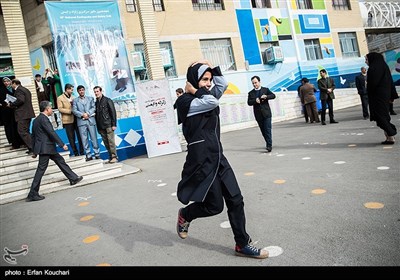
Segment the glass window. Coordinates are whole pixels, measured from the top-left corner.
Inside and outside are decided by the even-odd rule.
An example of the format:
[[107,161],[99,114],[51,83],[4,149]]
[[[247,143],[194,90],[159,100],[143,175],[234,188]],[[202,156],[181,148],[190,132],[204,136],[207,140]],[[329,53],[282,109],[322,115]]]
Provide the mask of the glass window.
[[311,0],[296,0],[296,2],[298,9],[313,9]]
[[[177,77],[175,64],[172,50],[171,43],[169,42],[160,42],[160,53],[162,60],[162,64],[163,62],[165,76],[168,78],[175,77]],[[144,49],[144,45],[142,44],[135,44],[133,49],[137,52],[141,52],[143,56],[144,65],[144,69],[139,69],[134,71],[136,80],[148,80],[149,78],[147,73],[147,69]]]
[[220,66],[221,70],[223,71],[236,70],[236,64],[234,59],[232,47],[230,39],[216,39],[212,40],[200,40],[201,49],[203,57],[211,62],[214,66]]
[[351,10],[350,1],[348,0],[332,0],[332,5],[335,10]]
[[269,0],[251,0],[252,8],[269,8],[273,7],[271,5],[271,1]]
[[224,10],[224,7],[223,0],[192,0],[193,11],[194,10],[196,11],[201,10]]
[[136,1],[134,0],[125,0],[126,6],[127,13],[128,12],[136,12],[137,10],[136,5]]
[[322,59],[322,54],[319,40],[317,39],[311,39],[307,40],[304,40],[306,56],[307,56],[307,60],[315,60]]
[[[125,0],[125,1],[127,12],[137,12],[137,5],[136,0]],[[153,5],[153,10],[156,11],[162,11],[166,10],[164,8],[163,0],[154,0],[152,1]]]
[[339,33],[339,37],[340,45],[343,57],[360,57],[359,49],[356,34],[355,32],[350,32],[348,33]]
[[47,57],[47,58],[49,65],[50,68],[53,69],[53,70],[58,68],[57,65],[55,57],[55,53],[54,46],[53,42],[45,46],[43,46],[43,48]]

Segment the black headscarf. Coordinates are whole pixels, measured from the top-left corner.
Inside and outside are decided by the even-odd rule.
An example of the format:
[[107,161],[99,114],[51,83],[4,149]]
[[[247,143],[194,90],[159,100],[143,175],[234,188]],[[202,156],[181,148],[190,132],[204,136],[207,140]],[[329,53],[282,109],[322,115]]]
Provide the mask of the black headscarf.
[[189,66],[188,70],[187,71],[187,81],[193,85],[196,89],[199,89],[198,84],[199,82],[207,71],[212,73],[212,69],[208,66],[207,65],[198,63],[193,66]]

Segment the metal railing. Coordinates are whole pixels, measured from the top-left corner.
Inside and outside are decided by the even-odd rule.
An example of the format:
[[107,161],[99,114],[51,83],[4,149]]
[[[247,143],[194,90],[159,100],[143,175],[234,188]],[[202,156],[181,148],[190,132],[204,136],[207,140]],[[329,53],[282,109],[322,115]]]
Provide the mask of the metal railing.
[[364,4],[367,9],[367,13],[368,17],[364,23],[365,28],[400,28],[400,2],[364,2]]

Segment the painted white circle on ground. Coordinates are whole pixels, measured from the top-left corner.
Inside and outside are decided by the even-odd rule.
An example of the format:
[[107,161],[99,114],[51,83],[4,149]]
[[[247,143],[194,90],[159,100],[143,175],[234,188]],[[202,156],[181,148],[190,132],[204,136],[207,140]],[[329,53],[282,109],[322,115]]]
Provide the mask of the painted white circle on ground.
[[285,156],[285,154],[278,154],[275,156],[280,157]]
[[307,160],[311,159],[311,157],[303,157],[302,160]]
[[156,186],[159,187],[166,186],[168,184],[166,183],[161,183]]
[[392,146],[384,146],[383,149],[392,149]]
[[175,192],[170,195],[172,196],[177,196],[177,193]]
[[357,133],[357,135],[364,135],[364,133]]
[[379,170],[387,170],[391,168],[386,166],[385,166],[381,166],[376,168]]
[[320,145],[327,145],[329,143],[321,142]]
[[349,144],[348,147],[356,147],[358,145],[354,144]]
[[338,161],[334,162],[334,164],[344,164],[347,162],[343,161]]
[[266,250],[269,252],[269,257],[276,257],[283,253],[283,249],[281,247],[275,246],[270,246],[262,248]]
[[222,222],[220,225],[221,228],[230,228],[231,226],[229,221],[224,221],[226,222]]

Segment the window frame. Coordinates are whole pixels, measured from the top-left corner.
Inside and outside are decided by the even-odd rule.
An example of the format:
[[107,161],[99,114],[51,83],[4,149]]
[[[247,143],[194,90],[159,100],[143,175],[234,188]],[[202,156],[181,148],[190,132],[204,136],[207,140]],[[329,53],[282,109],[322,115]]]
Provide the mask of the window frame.
[[[252,9],[253,8],[272,8],[271,1],[272,0],[251,0]],[[260,7],[257,7],[258,6]]]
[[[304,39],[305,52],[306,54],[307,61],[311,61],[323,59],[322,53],[321,46],[320,42],[318,38],[314,38],[312,39]],[[309,45],[307,45],[307,43],[312,43]],[[312,55],[310,54],[314,54],[313,58]],[[313,51],[312,53],[310,51],[312,50]]]
[[[340,32],[339,34],[338,32],[339,42],[343,58],[349,58],[360,57],[360,50],[359,46],[356,32]],[[351,49],[353,50],[344,50],[345,48]]]
[[309,9],[313,9],[312,1],[310,0],[296,0],[296,5],[298,9],[302,10]]
[[[236,62],[235,60],[231,38],[218,38],[214,39],[200,39],[200,47],[203,57],[211,62],[211,64],[216,66],[220,66],[221,71],[233,71],[237,70]],[[206,43],[212,43],[213,46],[210,46],[211,44],[207,46]],[[225,45],[223,44],[225,40]]]
[[225,10],[224,4],[224,0],[192,0],[192,6],[194,11],[205,11],[212,10],[214,11]]
[[334,10],[352,10],[351,8],[351,4],[349,0],[332,0],[332,6]]

